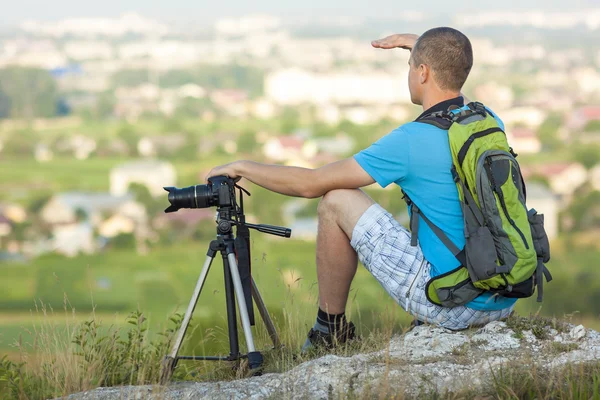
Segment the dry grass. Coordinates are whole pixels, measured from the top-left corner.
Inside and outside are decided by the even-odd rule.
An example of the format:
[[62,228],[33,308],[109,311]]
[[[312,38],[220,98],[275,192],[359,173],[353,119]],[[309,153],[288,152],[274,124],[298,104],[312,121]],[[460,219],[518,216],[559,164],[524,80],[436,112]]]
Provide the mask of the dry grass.
[[[120,330],[114,326],[103,327],[95,317],[83,322],[75,322],[74,316],[64,315],[67,323],[58,325],[55,317],[48,317],[48,322],[43,322],[31,332],[34,339],[33,343],[27,344],[20,342],[14,344],[16,349],[10,361],[6,355],[0,360],[0,399],[40,399],[57,397],[102,386],[113,386],[126,384],[139,385],[158,382],[161,361],[170,346],[174,333],[181,321],[181,315],[171,316],[170,326],[158,334],[154,340],[150,340],[147,334],[147,321],[139,310],[127,316],[128,328]],[[37,311],[47,317],[53,312],[42,305]]]
[[[127,327],[104,326],[94,316],[82,322],[70,311],[65,311],[64,318],[71,322],[64,328],[57,329],[57,318],[41,305],[38,313],[48,317],[33,331],[34,343],[30,346],[20,343],[15,344],[16,360],[5,357],[0,360],[0,399],[28,400],[58,397],[103,386],[155,384],[159,382],[161,362],[171,345],[173,337],[182,320],[180,313],[173,315],[165,328],[156,335],[150,335],[144,315],[138,310],[127,317]],[[379,381],[368,383],[358,392],[350,381],[350,390],[345,393],[332,392],[330,398],[367,399],[396,399],[413,398],[452,399],[600,399],[600,363],[573,365],[551,372],[525,359],[492,371],[492,378],[484,388],[475,392],[470,389],[453,393],[432,391],[424,380],[419,394],[411,396],[398,390],[398,386],[387,373]],[[326,351],[313,351],[307,354],[299,354],[298,350],[304,341],[308,327],[299,325],[297,311],[286,311],[280,324],[283,347],[264,351],[266,372],[280,372],[289,370],[304,362],[325,355]],[[197,381],[228,380],[244,377],[247,372],[245,363],[181,362],[172,379]],[[335,348],[334,354],[346,356],[386,349],[393,334],[398,333],[398,313],[393,310],[385,310],[379,315],[383,328],[369,332],[358,341]],[[512,316],[506,323],[518,334],[529,329],[539,338],[545,338],[550,327],[560,331],[566,329],[563,321],[533,316],[527,318]],[[258,348],[266,348],[270,340],[262,324],[258,322],[254,332]],[[452,356],[458,363],[472,348],[466,346],[455,349]],[[556,345],[549,350],[558,354],[573,350],[572,346]],[[386,357],[389,371],[394,369],[393,361]],[[295,310],[293,304],[285,310]],[[355,320],[361,320],[358,312]]]

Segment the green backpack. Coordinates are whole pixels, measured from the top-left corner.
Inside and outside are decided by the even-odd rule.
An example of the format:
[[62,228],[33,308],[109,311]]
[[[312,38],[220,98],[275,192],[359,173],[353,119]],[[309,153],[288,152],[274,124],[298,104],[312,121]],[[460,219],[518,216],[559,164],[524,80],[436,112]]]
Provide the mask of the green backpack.
[[426,295],[430,302],[447,308],[464,305],[486,291],[512,298],[531,297],[538,286],[538,301],[542,300],[544,276],[548,282],[553,278],[544,264],[550,260],[549,242],[543,226],[543,216],[532,209],[528,211],[526,207],[526,189],[515,154],[509,146],[505,134],[491,113],[480,103],[469,103],[466,108],[457,108],[429,114],[416,120],[447,130],[453,163],[451,172],[457,187],[464,219],[465,249],[458,249],[442,230],[430,221],[404,192],[405,199],[411,210],[410,226],[412,233],[411,244],[416,247],[419,219],[423,220],[443,243],[461,263],[460,267],[431,279],[426,286]]

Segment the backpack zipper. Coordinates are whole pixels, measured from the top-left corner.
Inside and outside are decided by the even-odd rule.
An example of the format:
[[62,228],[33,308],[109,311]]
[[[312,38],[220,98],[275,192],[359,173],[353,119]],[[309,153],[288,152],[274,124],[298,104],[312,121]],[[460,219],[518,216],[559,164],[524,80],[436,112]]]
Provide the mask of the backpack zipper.
[[503,212],[506,218],[514,229],[518,232],[523,242],[525,247],[529,250],[529,246],[523,233],[518,227],[514,221],[508,213],[502,190],[497,185],[492,174],[490,162],[488,157],[485,164],[486,171],[490,180],[492,184],[492,189],[497,195],[499,200],[502,207]]
[[482,131],[472,134],[462,146],[459,151],[457,155],[458,165],[462,167],[462,165],[469,149],[475,139],[479,138],[498,132],[505,132],[501,128],[497,127],[492,127]]

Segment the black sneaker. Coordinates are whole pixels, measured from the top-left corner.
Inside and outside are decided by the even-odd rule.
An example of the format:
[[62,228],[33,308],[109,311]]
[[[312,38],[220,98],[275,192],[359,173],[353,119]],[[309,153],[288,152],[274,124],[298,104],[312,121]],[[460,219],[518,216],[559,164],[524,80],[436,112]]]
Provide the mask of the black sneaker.
[[342,324],[344,325],[338,330],[334,332],[329,332],[327,333],[311,328],[308,334],[308,340],[312,346],[316,348],[319,347],[330,349],[336,346],[356,339],[355,326],[352,322]]
[[425,322],[422,321],[416,318],[410,323],[410,328],[411,330],[416,327],[419,326],[425,325]]

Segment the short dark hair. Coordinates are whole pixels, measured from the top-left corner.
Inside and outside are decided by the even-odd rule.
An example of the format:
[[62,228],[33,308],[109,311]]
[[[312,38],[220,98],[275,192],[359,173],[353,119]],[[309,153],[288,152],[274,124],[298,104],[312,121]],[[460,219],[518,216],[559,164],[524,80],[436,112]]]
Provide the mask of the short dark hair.
[[473,64],[473,55],[471,43],[467,37],[462,33],[455,29],[447,27],[437,27],[429,30],[419,37],[411,53],[415,66],[425,64],[430,66],[435,80],[442,90],[447,90],[460,91],[466,80]]

